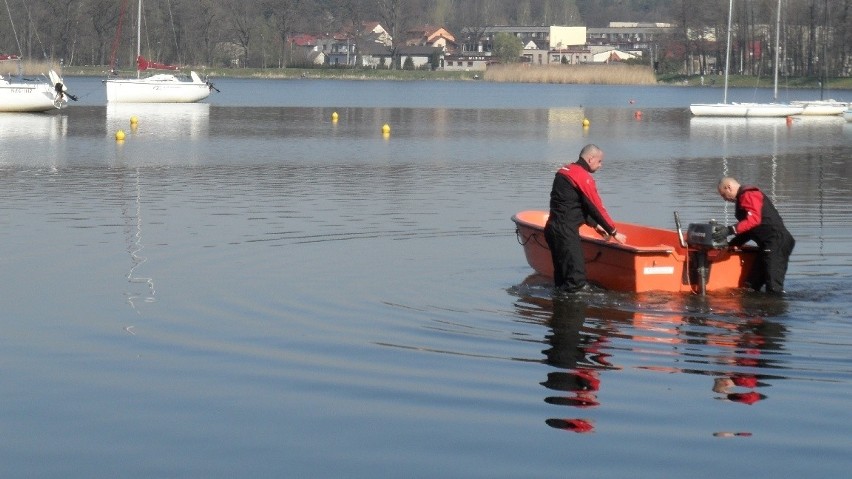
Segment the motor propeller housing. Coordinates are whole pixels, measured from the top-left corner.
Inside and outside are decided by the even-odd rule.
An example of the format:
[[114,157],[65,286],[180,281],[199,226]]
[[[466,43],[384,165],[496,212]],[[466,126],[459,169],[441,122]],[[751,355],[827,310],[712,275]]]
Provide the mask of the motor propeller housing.
[[707,223],[692,223],[688,225],[686,240],[688,246],[692,249],[725,249],[728,245],[727,240],[718,241],[714,241],[713,236],[714,231],[721,226],[714,220]]

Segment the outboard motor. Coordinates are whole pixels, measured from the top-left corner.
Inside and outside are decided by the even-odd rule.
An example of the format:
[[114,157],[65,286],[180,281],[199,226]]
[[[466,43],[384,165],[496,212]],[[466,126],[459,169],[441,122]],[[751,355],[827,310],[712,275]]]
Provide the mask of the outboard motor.
[[709,280],[711,269],[711,262],[709,259],[709,252],[713,250],[721,250],[728,247],[728,241],[724,240],[720,242],[714,241],[713,236],[714,231],[721,226],[715,220],[711,220],[707,223],[695,223],[689,224],[687,231],[686,240],[689,257],[689,272],[690,283],[699,285],[699,291],[702,295],[706,294],[706,285]]

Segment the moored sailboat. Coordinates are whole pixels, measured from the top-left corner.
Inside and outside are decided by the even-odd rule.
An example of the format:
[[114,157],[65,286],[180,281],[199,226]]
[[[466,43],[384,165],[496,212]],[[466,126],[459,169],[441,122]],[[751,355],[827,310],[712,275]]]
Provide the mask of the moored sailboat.
[[64,108],[67,104],[69,99],[76,100],[75,96],[69,94],[67,88],[64,84],[62,79],[55,71],[50,70],[47,76],[42,75],[36,78],[26,78],[20,71],[20,57],[16,55],[0,55],[0,62],[18,62],[18,75],[0,75],[0,112],[43,112],[51,110]]
[[794,105],[803,107],[802,116],[827,116],[842,115],[850,108],[850,103],[837,101],[832,99],[827,100],[805,100],[791,101],[791,104]]
[[[822,60],[823,65],[822,72],[823,77],[820,83],[820,100],[801,100],[791,101],[792,104],[804,107],[803,108],[802,116],[827,116],[844,115],[850,107],[850,102],[837,101],[833,99],[824,99],[825,88],[827,84],[828,74],[828,65],[826,60],[828,56],[827,51],[827,43],[823,38],[822,45],[823,49]],[[826,4],[826,24],[828,13]],[[822,28],[827,29],[827,25],[824,24]]]
[[105,80],[107,101],[118,103],[193,103],[207,98],[214,88],[212,84],[202,80],[195,71],[190,71],[189,77],[179,76],[172,73],[161,73],[142,78],[141,73],[150,69],[157,70],[177,70],[177,67],[149,61],[141,55],[141,30],[142,0],[138,0],[136,51],[137,74],[136,78],[109,78]]
[[[728,103],[727,99],[728,89],[728,81],[730,65],[731,35],[733,0],[729,0],[724,83],[724,94],[722,103],[708,104],[690,104],[690,112],[696,116],[725,117],[783,117],[801,114],[805,108],[800,105],[777,103]],[[774,82],[775,88],[773,97],[777,100],[778,68],[778,29],[776,25],[776,46],[774,67],[775,73]],[[780,0],[778,6],[778,18],[776,23],[780,23]]]

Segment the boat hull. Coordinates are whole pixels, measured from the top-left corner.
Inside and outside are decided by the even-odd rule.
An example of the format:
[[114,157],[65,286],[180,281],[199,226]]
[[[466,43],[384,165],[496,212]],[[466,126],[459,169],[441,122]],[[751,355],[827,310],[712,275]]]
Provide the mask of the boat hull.
[[67,104],[67,100],[57,94],[53,85],[48,80],[32,80],[0,78],[0,112],[44,112],[63,107]]
[[829,116],[842,115],[849,109],[849,103],[833,101],[834,100],[816,100],[812,101],[792,101],[790,104],[803,107],[802,116]]
[[[626,244],[604,240],[591,228],[582,225],[580,231],[588,281],[610,290],[632,292],[664,291],[669,292],[697,292],[699,288],[694,271],[690,270],[690,261],[695,262],[695,253],[680,245],[677,231],[650,227],[628,223],[617,223],[617,229],[626,235],[628,240]],[[544,229],[549,213],[545,211],[529,210],[520,212],[512,217],[517,229],[518,240],[523,246],[528,264],[538,273],[549,278],[553,278],[553,266],[550,252],[544,237]],[[706,291],[743,287],[746,274],[751,268],[757,253],[755,249],[746,248],[741,250],[712,250],[707,253],[710,264],[710,274],[705,286]]]
[[752,103],[720,103],[716,104],[694,104],[690,105],[690,110],[693,115],[698,116],[725,117],[782,117],[798,115],[804,111],[804,107],[799,105],[772,104]]
[[161,74],[146,78],[138,79],[105,79],[107,101],[115,103],[192,103],[200,101],[208,97],[210,93],[210,86],[199,78],[197,74],[191,72],[191,81],[180,79],[170,74]]

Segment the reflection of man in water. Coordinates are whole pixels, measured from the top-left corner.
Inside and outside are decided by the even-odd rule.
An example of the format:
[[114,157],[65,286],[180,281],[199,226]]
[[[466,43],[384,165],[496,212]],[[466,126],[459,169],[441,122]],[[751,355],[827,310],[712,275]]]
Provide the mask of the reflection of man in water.
[[[786,330],[782,324],[763,316],[776,316],[786,313],[786,307],[783,300],[771,299],[744,291],[737,303],[741,304],[735,308],[737,316],[726,319],[717,319],[703,318],[699,320],[702,327],[716,329],[714,334],[708,333],[705,337],[706,345],[721,348],[714,361],[731,369],[714,373],[713,391],[725,395],[717,398],[749,405],[768,398],[758,390],[769,385],[760,380],[768,377],[762,370],[775,367],[772,352],[781,350]],[[745,320],[739,315],[746,315]],[[748,316],[756,313],[760,315]]]
[[[548,389],[572,393],[568,396],[557,396],[545,398],[545,402],[553,405],[583,408],[599,406],[596,396],[600,383],[597,371],[589,367],[584,367],[579,364],[587,361],[586,357],[590,348],[594,349],[596,343],[594,337],[582,334],[581,329],[586,318],[587,306],[585,302],[576,298],[567,297],[553,300],[553,313],[550,325],[552,332],[545,338],[551,347],[544,351],[546,358],[545,362],[561,370],[549,373],[546,381],[540,383]],[[580,418],[550,418],[545,423],[555,428],[564,429],[580,433],[593,430],[593,425],[589,420]]]
[[713,239],[719,242],[724,241],[729,235],[735,235],[729,244],[733,246],[740,246],[749,241],[754,241],[761,250],[757,260],[748,275],[747,284],[757,292],[765,285],[768,293],[783,293],[785,276],[787,271],[788,261],[795,245],[795,240],[786,228],[778,212],[768,197],[755,186],[742,186],[733,178],[725,177],[718,184],[718,190],[721,197],[727,201],[735,203],[735,215],[738,221],[735,225],[720,227],[713,233]]
[[[718,377],[714,379],[713,391],[717,393],[725,394],[725,398],[731,401],[750,405],[767,398],[766,396],[759,393],[753,389],[764,385],[757,381],[756,376],[743,374],[733,374],[729,376]],[[744,392],[734,390],[738,387],[750,389]]]

